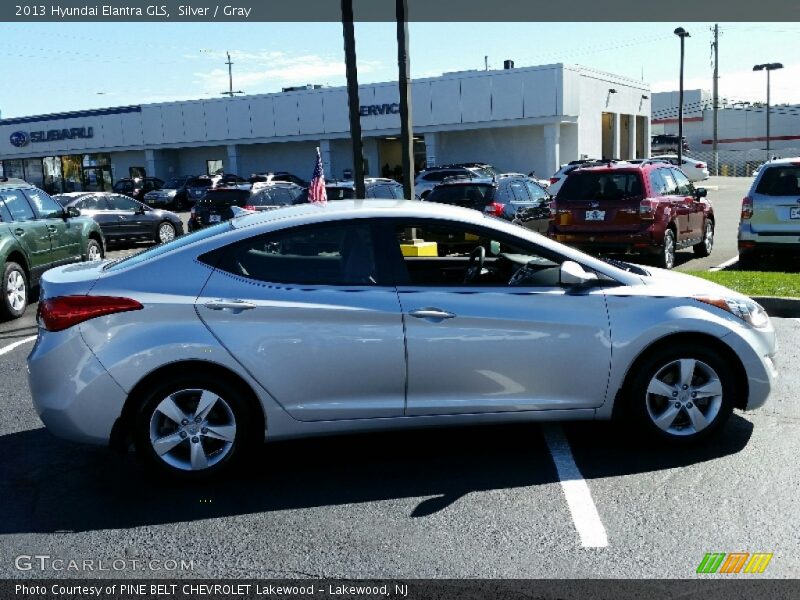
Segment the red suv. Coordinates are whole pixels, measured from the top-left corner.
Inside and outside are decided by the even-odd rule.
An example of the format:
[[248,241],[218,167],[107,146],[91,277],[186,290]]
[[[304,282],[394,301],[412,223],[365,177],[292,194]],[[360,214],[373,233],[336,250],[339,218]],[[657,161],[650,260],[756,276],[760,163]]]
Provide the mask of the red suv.
[[640,164],[624,163],[609,163],[603,166],[576,169],[569,174],[552,204],[548,235],[558,241],[586,250],[598,252],[628,252],[656,254],[658,266],[669,269],[673,267],[676,249],[692,246],[696,256],[704,257],[710,254],[713,246],[714,220],[713,208],[704,188],[695,188],[682,171],[664,162],[645,161]]

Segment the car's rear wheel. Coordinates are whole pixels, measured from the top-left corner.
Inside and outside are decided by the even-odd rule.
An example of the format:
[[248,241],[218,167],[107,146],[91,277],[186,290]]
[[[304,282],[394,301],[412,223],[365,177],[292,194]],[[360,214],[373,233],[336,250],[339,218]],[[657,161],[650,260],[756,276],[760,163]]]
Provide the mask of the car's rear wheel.
[[686,344],[677,344],[664,347],[650,355],[638,368],[627,390],[627,397],[633,416],[646,433],[659,439],[678,444],[689,443],[709,437],[719,430],[731,414],[734,402],[735,380],[732,369],[718,353],[702,346]]
[[0,308],[3,316],[12,319],[19,318],[24,313],[28,303],[28,292],[27,279],[24,271],[21,266],[13,262],[8,262],[3,270],[2,287],[2,300],[0,303]]
[[158,227],[156,241],[159,243],[166,243],[171,241],[175,239],[176,235],[176,230],[175,226],[165,220],[164,222],[160,223]]
[[87,243],[87,251],[86,253],[87,261],[97,261],[102,260],[103,256],[103,251],[101,246],[99,242],[93,239],[89,239]]
[[693,250],[696,257],[706,257],[710,255],[713,248],[714,238],[714,226],[712,221],[706,220],[704,231],[703,240],[699,243],[693,246]]
[[193,376],[183,375],[169,378],[154,385],[145,393],[134,422],[133,439],[139,456],[158,472],[187,479],[200,479],[213,476],[228,470],[243,457],[252,446],[252,423],[257,422],[253,417],[249,401],[238,387],[206,375]]
[[665,232],[663,243],[661,250],[657,258],[657,266],[666,269],[671,269],[674,267],[675,255],[675,236],[673,230],[668,228]]

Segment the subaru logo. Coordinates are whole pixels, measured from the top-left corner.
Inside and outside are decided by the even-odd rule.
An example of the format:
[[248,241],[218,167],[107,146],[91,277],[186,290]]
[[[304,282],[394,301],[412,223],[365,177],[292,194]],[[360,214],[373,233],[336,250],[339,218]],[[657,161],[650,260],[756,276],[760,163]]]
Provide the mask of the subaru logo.
[[595,201],[591,201],[593,202],[590,202],[590,207],[593,208],[598,208],[599,206],[599,202]]
[[29,141],[28,134],[22,131],[18,131],[11,134],[10,139],[11,144],[17,147],[22,147],[26,145]]

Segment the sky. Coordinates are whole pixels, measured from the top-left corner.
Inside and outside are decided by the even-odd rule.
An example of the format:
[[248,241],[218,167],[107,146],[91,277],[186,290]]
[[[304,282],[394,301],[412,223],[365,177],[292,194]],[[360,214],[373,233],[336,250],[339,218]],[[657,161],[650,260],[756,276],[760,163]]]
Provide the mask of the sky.
[[[283,87],[308,83],[338,86],[346,84],[341,23],[172,23],[6,23],[0,45],[5,84],[0,93],[0,115],[4,118],[123,105],[218,97],[228,86],[226,51],[232,53],[234,89],[250,94],[277,92]],[[489,23],[410,23],[411,78],[433,77],[449,71],[484,69],[486,56],[490,68],[502,68],[504,58],[514,60],[517,67],[557,63],[579,64],[650,83],[654,92],[678,89],[679,39],[671,32],[682,25],[692,36],[686,39],[685,89],[712,89],[711,47],[713,23]],[[763,101],[766,96],[766,74],[753,72],[752,65],[768,62],[783,62],[784,69],[772,73],[772,103],[800,103],[800,23],[720,23],[720,95],[732,100]],[[359,83],[397,80],[395,23],[355,23]]]

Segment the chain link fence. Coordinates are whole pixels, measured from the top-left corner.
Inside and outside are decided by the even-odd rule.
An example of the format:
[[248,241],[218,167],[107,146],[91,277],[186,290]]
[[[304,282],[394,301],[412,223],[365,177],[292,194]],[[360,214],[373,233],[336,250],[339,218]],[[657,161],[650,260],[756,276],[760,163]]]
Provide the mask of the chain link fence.
[[718,170],[715,170],[715,158],[712,150],[694,151],[688,151],[684,153],[687,157],[706,162],[711,175],[730,176],[734,177],[751,176],[757,168],[771,157],[779,158],[800,156],[800,147],[772,149],[768,155],[765,149],[731,150],[718,150]]

